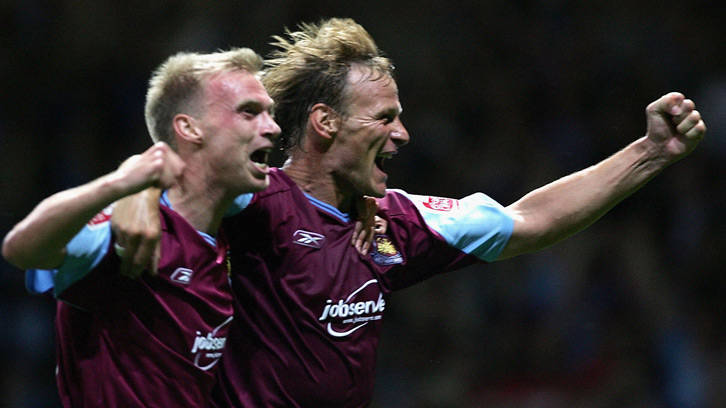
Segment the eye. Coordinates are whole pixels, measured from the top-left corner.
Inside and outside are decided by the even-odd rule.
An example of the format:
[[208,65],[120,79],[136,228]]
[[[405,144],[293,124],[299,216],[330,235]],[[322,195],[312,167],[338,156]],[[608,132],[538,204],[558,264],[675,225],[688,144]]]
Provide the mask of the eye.
[[256,109],[250,107],[246,107],[239,110],[237,111],[240,113],[252,116],[259,114],[259,111]]
[[244,115],[251,116],[253,117],[259,115],[262,111],[262,107],[258,105],[260,104],[250,103],[240,105],[237,109],[237,112]]
[[379,117],[379,120],[383,121],[384,124],[388,124],[394,121],[396,116],[393,114],[388,113],[390,114],[385,114]]
[[385,125],[389,124],[395,121],[401,113],[399,109],[392,108],[388,108],[379,112],[377,116],[377,120],[382,122]]

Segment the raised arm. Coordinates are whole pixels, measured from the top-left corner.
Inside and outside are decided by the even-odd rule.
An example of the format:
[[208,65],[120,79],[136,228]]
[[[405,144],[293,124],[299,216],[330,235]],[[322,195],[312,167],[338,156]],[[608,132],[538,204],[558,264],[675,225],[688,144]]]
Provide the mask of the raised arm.
[[614,206],[641,187],[666,167],[689,154],[705,135],[706,127],[693,102],[678,92],[666,94],[646,107],[647,134],[607,159],[591,167],[565,177],[531,192],[506,208],[516,220],[512,236],[498,259],[503,259],[525,253],[539,250],[554,244],[592,224]]
[[22,269],[51,269],[60,265],[64,259],[66,245],[92,217],[119,198],[135,193],[150,186],[170,186],[181,173],[183,164],[177,155],[165,143],[157,143],[142,154],[129,158],[115,171],[83,185],[57,193],[45,199],[8,233],[3,242],[2,254],[12,264]]

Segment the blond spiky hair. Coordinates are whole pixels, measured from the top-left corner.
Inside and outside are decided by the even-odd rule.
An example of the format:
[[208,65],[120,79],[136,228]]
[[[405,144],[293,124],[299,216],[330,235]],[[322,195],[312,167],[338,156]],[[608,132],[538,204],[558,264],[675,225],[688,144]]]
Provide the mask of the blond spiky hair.
[[372,75],[379,75],[383,77],[393,77],[393,64],[377,46],[372,38],[364,28],[351,19],[332,18],[317,24],[301,24],[298,31],[284,30],[289,40],[276,35],[272,44],[279,49],[272,52],[266,62],[268,66],[262,80],[270,95],[276,102],[276,120],[283,130],[281,141],[282,147],[287,150],[299,144],[305,130],[310,108],[317,103],[327,104],[343,115],[347,114],[345,95],[348,76],[352,66],[357,65],[370,69]]
[[198,106],[199,98],[202,94],[206,80],[211,76],[219,73],[235,71],[246,71],[259,76],[263,65],[262,57],[249,48],[235,48],[231,50],[205,54],[189,52],[181,52],[174,55],[169,58],[155,70],[150,80],[146,98],[145,119],[153,142],[164,141],[176,150],[176,142],[172,123],[174,116],[180,113],[187,113],[193,115],[201,114],[201,106]]

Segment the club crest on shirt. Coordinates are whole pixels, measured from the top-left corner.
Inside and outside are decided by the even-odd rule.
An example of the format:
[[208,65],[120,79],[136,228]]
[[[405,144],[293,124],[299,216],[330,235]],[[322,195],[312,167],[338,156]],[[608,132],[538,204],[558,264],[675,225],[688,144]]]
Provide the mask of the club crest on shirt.
[[108,206],[101,211],[92,218],[87,224],[88,228],[93,229],[98,228],[98,227],[111,219],[112,211],[112,207]]
[[399,264],[403,262],[403,257],[390,239],[385,235],[376,235],[373,240],[372,260],[379,265],[388,265]]
[[423,201],[422,205],[431,210],[447,212],[458,207],[458,201],[453,199],[439,197],[429,196],[427,201]]

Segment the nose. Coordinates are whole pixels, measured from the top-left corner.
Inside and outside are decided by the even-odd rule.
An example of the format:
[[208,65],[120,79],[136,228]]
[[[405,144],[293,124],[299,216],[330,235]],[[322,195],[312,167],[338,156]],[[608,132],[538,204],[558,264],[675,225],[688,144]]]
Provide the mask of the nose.
[[397,125],[395,129],[390,133],[390,138],[396,145],[398,147],[404,146],[406,144],[410,141],[410,137],[408,132],[399,118],[395,121],[397,121]]
[[281,134],[281,129],[270,113],[266,112],[264,114],[263,124],[261,129],[264,136],[273,140],[277,138]]

